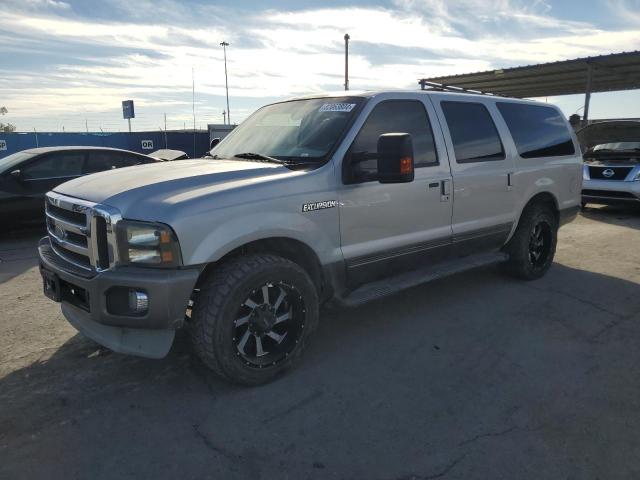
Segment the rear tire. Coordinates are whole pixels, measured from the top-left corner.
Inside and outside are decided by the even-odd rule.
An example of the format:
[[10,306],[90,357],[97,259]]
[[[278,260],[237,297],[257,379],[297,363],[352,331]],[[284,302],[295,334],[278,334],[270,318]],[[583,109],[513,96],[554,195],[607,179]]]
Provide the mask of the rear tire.
[[534,280],[543,276],[549,269],[553,261],[556,249],[557,241],[558,221],[552,210],[546,205],[542,203],[534,203],[525,209],[514,234],[503,250],[510,256],[504,267],[508,273],[518,278],[526,280]]
[[203,282],[193,307],[190,334],[195,352],[205,364],[219,376],[232,382],[250,386],[262,384],[270,381],[295,363],[300,357],[317,325],[319,305],[316,289],[308,274],[298,265],[284,258],[269,254],[252,254],[231,259],[216,269]]

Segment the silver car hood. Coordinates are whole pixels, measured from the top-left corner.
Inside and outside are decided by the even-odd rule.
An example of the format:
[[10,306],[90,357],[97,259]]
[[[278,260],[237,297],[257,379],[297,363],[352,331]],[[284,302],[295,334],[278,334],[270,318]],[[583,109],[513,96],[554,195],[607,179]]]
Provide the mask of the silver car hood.
[[148,164],[102,172],[78,178],[62,184],[53,190],[57,193],[118,208],[124,212],[129,206],[153,203],[157,206],[173,199],[188,200],[200,196],[262,182],[284,176],[296,175],[296,173],[280,165],[247,161],[203,159],[173,161]]

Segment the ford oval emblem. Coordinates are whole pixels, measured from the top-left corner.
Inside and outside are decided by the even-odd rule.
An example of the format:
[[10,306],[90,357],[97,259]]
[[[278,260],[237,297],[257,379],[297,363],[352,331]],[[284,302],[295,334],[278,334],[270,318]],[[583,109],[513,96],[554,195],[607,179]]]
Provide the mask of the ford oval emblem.
[[603,176],[607,178],[610,178],[615,175],[615,172],[611,169],[605,169],[602,173]]
[[67,234],[66,232],[61,226],[57,225],[56,225],[54,231],[55,229],[55,234],[59,239],[63,240],[66,238]]

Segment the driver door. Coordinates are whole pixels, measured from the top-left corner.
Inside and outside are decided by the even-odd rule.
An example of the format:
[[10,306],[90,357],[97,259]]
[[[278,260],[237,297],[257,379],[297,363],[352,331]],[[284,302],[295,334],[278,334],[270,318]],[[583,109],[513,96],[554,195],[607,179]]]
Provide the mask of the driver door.
[[[343,184],[339,194],[340,208],[342,252],[346,262],[348,283],[351,287],[405,270],[410,270],[446,258],[452,235],[451,225],[452,205],[448,192],[451,187],[451,174],[442,135],[439,130],[431,129],[436,117],[432,105],[417,99],[383,100],[374,105],[343,160]],[[409,183],[381,184],[376,179],[377,163],[375,159],[363,161],[358,160],[376,153],[378,136],[386,133],[409,133],[412,137],[415,165],[415,180]]]
[[33,215],[38,215],[44,211],[44,198],[46,193],[62,183],[82,175],[82,169],[85,157],[85,153],[81,151],[70,151],[46,154],[30,161],[26,164],[20,166],[20,178],[14,181],[15,192],[18,196],[13,205],[15,213],[21,212]]

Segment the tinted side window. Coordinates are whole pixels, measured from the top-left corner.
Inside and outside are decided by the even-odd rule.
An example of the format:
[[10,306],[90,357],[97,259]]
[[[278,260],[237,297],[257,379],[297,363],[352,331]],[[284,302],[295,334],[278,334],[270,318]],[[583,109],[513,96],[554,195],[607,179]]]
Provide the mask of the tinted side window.
[[504,149],[495,125],[488,111],[484,105],[479,103],[446,101],[441,104],[452,139],[457,163],[463,163],[500,160],[505,158]]
[[142,157],[134,156],[136,155],[123,154],[122,168],[123,167],[133,166],[141,164],[146,163],[146,159]]
[[36,160],[29,164],[21,168],[22,177],[27,180],[33,180],[63,177],[81,176],[82,172],[82,167],[84,159],[84,153],[78,152],[61,152],[48,155]]
[[559,113],[553,108],[544,106],[502,102],[498,102],[497,106],[507,125],[515,143],[519,155],[524,158],[544,157],[566,155],[573,155],[575,151],[573,143],[565,121]]
[[[438,160],[432,131],[426,111],[422,103],[418,101],[400,101],[386,101],[379,104],[373,109],[359,132],[350,149],[352,158],[357,159],[365,154],[375,154],[377,150],[377,144],[379,136],[386,133],[409,133],[412,137],[415,167],[423,167],[437,164]],[[353,168],[357,178],[364,180],[373,180],[377,173],[377,160],[375,158],[364,161],[353,163]]]
[[85,168],[85,173],[87,174],[118,168],[122,165],[121,155],[117,152],[103,151],[90,151],[86,167]]

